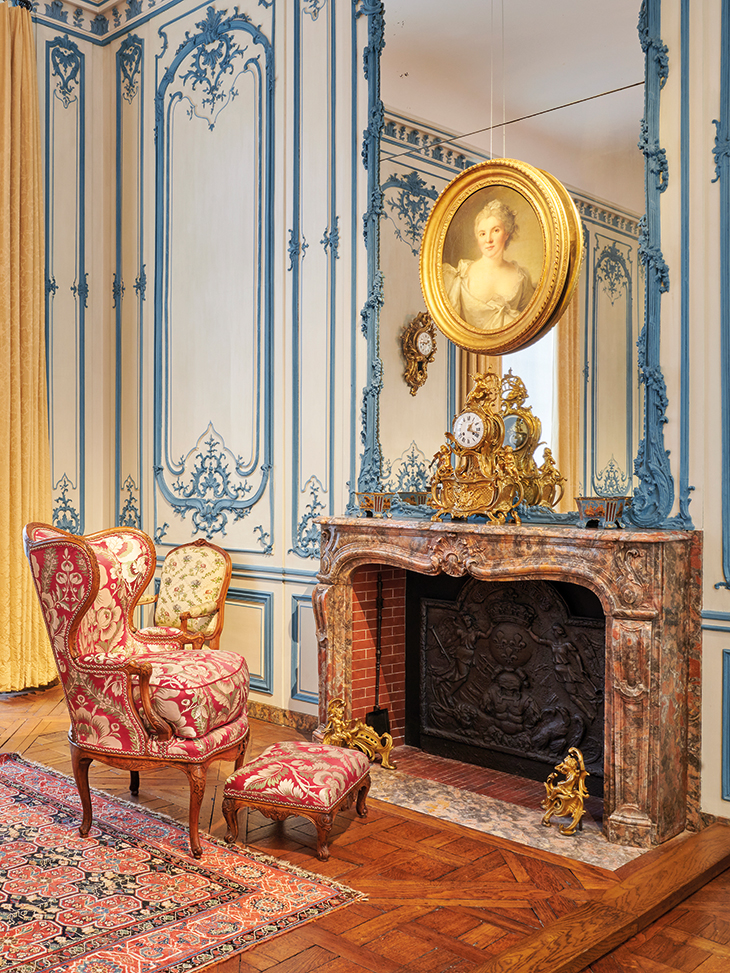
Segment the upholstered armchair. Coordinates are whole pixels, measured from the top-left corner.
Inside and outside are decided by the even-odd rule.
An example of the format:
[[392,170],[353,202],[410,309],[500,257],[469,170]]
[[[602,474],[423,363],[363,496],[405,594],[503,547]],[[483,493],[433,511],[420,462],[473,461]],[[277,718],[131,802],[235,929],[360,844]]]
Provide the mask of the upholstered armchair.
[[195,858],[202,853],[197,831],[208,766],[216,760],[234,761],[236,770],[242,766],[249,734],[247,707],[249,676],[244,657],[232,652],[184,649],[177,639],[148,638],[133,629],[130,616],[155,571],[155,545],[145,533],[124,527],[81,537],[38,523],[25,526],[24,542],[71,719],[69,738],[73,769],[83,811],[80,834],[88,834],[93,819],[87,770],[94,759],[135,773],[165,765],[179,768],[188,776],[190,792],[189,819],[190,845]]
[[198,647],[206,643],[213,649],[218,649],[223,623],[225,601],[232,573],[231,557],[226,551],[202,538],[170,550],[165,558],[162,569],[158,594],[140,598],[139,605],[155,603],[153,625],[141,630],[142,634],[180,639],[182,644],[192,644]]

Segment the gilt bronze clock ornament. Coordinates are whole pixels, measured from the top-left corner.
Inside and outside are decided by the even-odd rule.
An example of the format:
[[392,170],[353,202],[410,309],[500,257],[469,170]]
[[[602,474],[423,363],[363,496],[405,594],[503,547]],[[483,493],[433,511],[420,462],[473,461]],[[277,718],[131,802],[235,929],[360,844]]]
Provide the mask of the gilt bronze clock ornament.
[[580,217],[572,198],[555,176],[514,159],[495,159],[467,168],[449,183],[435,202],[424,231],[420,255],[421,283],[426,306],[437,327],[455,344],[469,351],[495,356],[527,346],[545,334],[562,316],[577,284],[583,253],[583,238]]
[[410,389],[411,395],[415,395],[427,379],[427,367],[434,359],[436,351],[436,337],[435,328],[432,320],[427,312],[420,312],[405,329],[402,336],[402,348],[406,364],[404,378]]
[[439,519],[447,513],[453,518],[466,518],[474,514],[486,515],[490,522],[503,524],[508,521],[521,522],[516,508],[521,504],[554,507],[562,497],[564,480],[557,468],[549,448],[545,448],[542,463],[539,467],[533,457],[541,436],[541,422],[526,404],[527,390],[521,379],[510,372],[502,378],[492,371],[475,376],[464,410],[455,416],[451,431],[446,433],[447,441],[434,456],[435,471],[431,484],[431,505],[438,509],[433,519]]

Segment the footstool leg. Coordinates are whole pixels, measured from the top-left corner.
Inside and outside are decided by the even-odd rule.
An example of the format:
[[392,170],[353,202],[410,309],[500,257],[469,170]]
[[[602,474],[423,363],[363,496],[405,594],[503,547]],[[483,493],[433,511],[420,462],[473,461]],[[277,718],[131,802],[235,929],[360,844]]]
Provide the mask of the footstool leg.
[[227,832],[225,836],[225,841],[230,844],[236,842],[238,835],[238,820],[237,816],[238,810],[238,802],[230,798],[224,798],[222,804],[222,810],[227,826]]
[[333,821],[333,815],[330,813],[323,813],[313,817],[317,833],[317,856],[322,861],[327,861],[329,858],[328,840]]
[[366,800],[371,784],[370,776],[368,775],[364,781],[358,793],[356,807],[357,812],[360,817],[367,817],[368,811],[366,804]]

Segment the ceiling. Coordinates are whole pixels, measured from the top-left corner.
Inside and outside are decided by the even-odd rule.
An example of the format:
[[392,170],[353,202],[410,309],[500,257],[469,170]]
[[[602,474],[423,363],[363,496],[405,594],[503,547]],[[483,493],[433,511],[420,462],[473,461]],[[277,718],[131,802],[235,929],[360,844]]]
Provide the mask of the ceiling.
[[[381,60],[382,98],[387,108],[466,137],[465,142],[494,154],[522,158],[553,171],[569,185],[634,208],[642,205],[642,159],[636,146],[643,109],[643,56],[637,35],[640,0],[449,0],[385,0],[385,46]],[[610,173],[628,164],[633,169],[631,198],[617,200]],[[591,182],[596,166],[606,169],[607,186],[602,194]],[[509,121],[544,114],[502,126],[503,119]],[[625,154],[632,162],[618,161]]]

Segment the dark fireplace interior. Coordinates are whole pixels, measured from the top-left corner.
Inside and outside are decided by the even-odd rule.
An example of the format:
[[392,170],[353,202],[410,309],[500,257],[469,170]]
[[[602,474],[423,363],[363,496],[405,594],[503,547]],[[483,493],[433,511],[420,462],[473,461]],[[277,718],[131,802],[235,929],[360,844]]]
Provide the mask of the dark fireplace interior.
[[603,797],[605,618],[599,599],[587,588],[561,581],[531,581],[499,582],[408,572],[406,583],[406,744],[428,752],[544,782],[572,745],[581,749],[589,776],[585,782],[591,795]]

